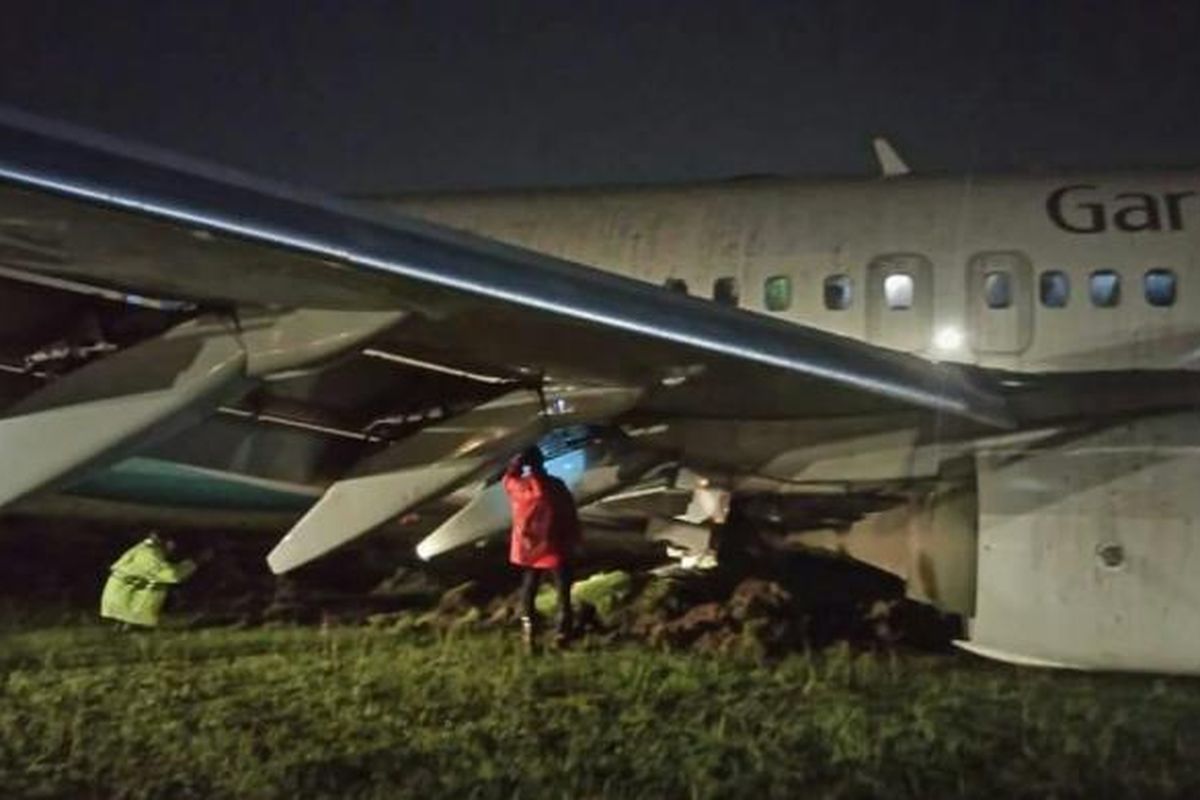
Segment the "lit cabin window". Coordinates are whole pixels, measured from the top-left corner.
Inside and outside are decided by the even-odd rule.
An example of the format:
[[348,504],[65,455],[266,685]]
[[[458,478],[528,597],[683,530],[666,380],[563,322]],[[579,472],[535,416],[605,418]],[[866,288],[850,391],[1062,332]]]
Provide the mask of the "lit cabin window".
[[912,308],[914,296],[914,284],[913,277],[906,273],[894,273],[886,276],[884,280],[884,292],[888,308],[894,310],[906,310]]
[[1070,288],[1069,278],[1064,272],[1056,270],[1042,272],[1039,278],[1039,294],[1041,305],[1050,308],[1062,308],[1066,306],[1069,298]]
[[1169,307],[1175,303],[1176,293],[1176,277],[1174,271],[1167,269],[1151,269],[1144,274],[1144,291],[1146,300],[1150,305],[1158,307]]
[[670,291],[677,293],[686,295],[689,291],[687,281],[680,278],[668,278],[664,283],[664,287]]
[[993,309],[1001,309],[1008,308],[1011,304],[1012,299],[1011,286],[1011,281],[1009,273],[1000,271],[987,272],[984,279],[984,287],[985,301],[988,308]]
[[1092,273],[1090,277],[1090,294],[1093,305],[1097,307],[1116,307],[1120,301],[1120,275],[1112,270],[1100,270]]
[[768,311],[779,312],[788,310],[792,304],[793,297],[791,280],[789,276],[783,275],[776,275],[767,278],[764,283],[764,305]]
[[826,278],[824,282],[824,304],[827,309],[834,310],[845,310],[850,307],[852,300],[852,279],[846,274],[836,274]]
[[714,281],[713,286],[713,299],[720,304],[734,306],[738,305],[739,296],[737,279],[732,277],[722,277]]

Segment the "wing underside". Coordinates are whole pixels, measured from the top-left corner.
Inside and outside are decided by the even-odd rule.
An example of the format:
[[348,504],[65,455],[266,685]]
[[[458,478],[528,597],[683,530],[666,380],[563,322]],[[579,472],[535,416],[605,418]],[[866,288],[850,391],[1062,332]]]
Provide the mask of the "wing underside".
[[294,191],[48,126],[0,114],[0,235],[28,243],[5,260],[8,267],[226,310],[257,306],[408,312],[409,320],[393,334],[407,349],[469,358],[513,370],[640,386],[765,380],[771,391],[744,392],[738,415],[772,414],[772,403],[785,396],[792,414],[845,413],[862,405],[916,407],[1004,426],[1009,421],[1001,398],[959,368],[885,350],[843,337],[664,291],[658,287],[414,220],[376,216],[348,203]]
[[[893,413],[936,415],[974,426],[1005,427],[1012,423],[1004,400],[979,374],[783,321],[680,295],[634,280],[411,219],[380,216],[349,203],[286,188],[6,112],[0,114],[0,281],[17,293],[27,282],[58,298],[82,291],[93,306],[114,305],[154,317],[121,342],[87,353],[76,369],[19,397],[0,424],[0,443],[30,443],[75,420],[88,420],[87,445],[49,448],[34,475],[0,486],[0,502],[7,502],[156,446],[213,410],[257,421],[270,418],[346,434],[341,456],[314,455],[307,475],[272,476],[330,486],[285,542],[285,569],[333,546],[309,540],[340,524],[346,539],[420,503],[479,479],[507,452],[562,424],[605,425],[624,414],[742,419],[840,418]],[[425,431],[419,412],[414,437],[392,444],[371,425],[409,385],[396,382],[396,370],[432,367],[450,376],[454,391],[436,418],[457,420],[454,430]],[[592,450],[597,468],[581,481],[594,494],[624,486],[653,464],[600,437]],[[5,352],[31,347],[1,323]],[[263,403],[301,408],[293,414],[263,409]],[[324,406],[329,414],[313,422],[311,408]]]

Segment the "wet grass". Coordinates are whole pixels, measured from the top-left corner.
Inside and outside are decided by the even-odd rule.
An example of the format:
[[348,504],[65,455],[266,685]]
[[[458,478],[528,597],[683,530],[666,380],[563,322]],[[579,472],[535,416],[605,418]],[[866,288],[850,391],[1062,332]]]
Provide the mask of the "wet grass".
[[163,632],[121,636],[93,626],[0,632],[0,797],[738,797],[1028,797],[1196,796],[1200,786],[1200,681],[1052,673],[995,665],[970,658],[854,653],[844,649],[774,661],[654,652],[635,647],[586,647],[529,661],[511,637],[492,634],[402,634],[366,629]]

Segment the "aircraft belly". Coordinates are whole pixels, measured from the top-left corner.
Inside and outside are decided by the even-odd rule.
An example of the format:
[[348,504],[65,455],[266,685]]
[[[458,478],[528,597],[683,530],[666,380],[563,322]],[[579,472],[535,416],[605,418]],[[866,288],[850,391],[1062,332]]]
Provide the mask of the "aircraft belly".
[[712,419],[678,418],[655,424],[635,420],[627,426],[654,446],[679,452],[684,461],[740,475],[739,488],[770,486],[785,492],[790,484],[904,481],[936,477],[943,462],[971,450],[970,428],[944,424],[934,429],[918,416],[902,414],[863,416],[845,414],[823,418],[769,419]]

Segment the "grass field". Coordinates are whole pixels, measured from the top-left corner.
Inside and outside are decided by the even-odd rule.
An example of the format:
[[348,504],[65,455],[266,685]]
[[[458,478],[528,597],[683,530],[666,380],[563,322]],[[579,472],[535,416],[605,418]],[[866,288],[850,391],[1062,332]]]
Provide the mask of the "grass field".
[[843,648],[770,662],[655,652],[632,646],[589,646],[532,660],[522,656],[512,638],[491,633],[399,634],[363,628],[172,632],[123,636],[92,626],[0,633],[0,795],[6,797],[685,797],[941,797],[1200,796],[1200,683],[1187,680],[1069,674],[1023,670],[960,657],[852,653]]

